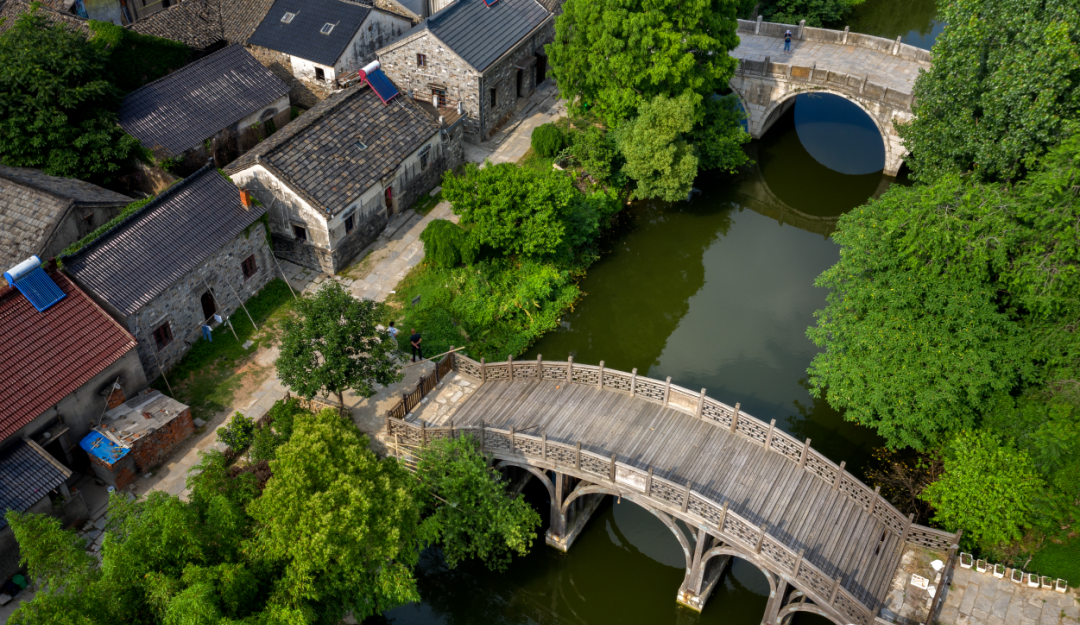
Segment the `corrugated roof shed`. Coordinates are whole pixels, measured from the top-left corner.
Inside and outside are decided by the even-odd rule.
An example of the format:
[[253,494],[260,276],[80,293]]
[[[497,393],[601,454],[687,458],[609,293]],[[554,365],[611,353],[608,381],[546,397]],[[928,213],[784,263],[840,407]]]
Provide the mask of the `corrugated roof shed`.
[[0,288],[0,377],[5,381],[0,387],[0,440],[6,438],[108,367],[135,346],[134,338],[65,276],[54,269],[47,273],[67,296],[43,312],[37,312],[28,300],[13,287]]
[[270,105],[289,92],[289,87],[239,45],[232,45],[203,58],[134,91],[124,98],[118,114],[120,125],[146,147],[163,157],[177,156],[244,118]]
[[131,315],[198,265],[262,216],[266,211],[257,205],[245,210],[241,203],[238,189],[214,168],[207,166],[179,182],[94,241],[64,259],[65,270],[75,277],[77,281],[126,315]]
[[6,527],[7,523],[3,516],[8,509],[23,512],[39,501],[68,478],[72,473],[61,465],[32,443],[20,439],[0,449],[0,528]]
[[492,6],[486,6],[483,0],[458,0],[423,21],[405,35],[407,37],[423,30],[428,30],[454,52],[475,69],[482,72],[552,15],[545,7],[535,0],[500,0]]
[[[409,98],[397,98],[385,105],[367,85],[355,85],[323,101],[228,166],[225,171],[232,173],[260,164],[272,168],[282,181],[316,207],[336,215],[372,185],[397,169],[405,158],[434,137],[439,130],[438,122]],[[359,140],[367,147],[363,149],[356,145]]]
[[[256,45],[323,65],[332,66],[340,58],[370,12],[372,6],[344,0],[277,0],[248,41],[250,45]],[[334,25],[328,34],[322,33],[327,24]],[[294,15],[287,23],[282,21],[286,13]]]
[[11,167],[0,165],[0,272],[5,271],[32,255],[39,254],[55,228],[73,203],[80,206],[121,206],[130,203],[132,199],[120,194],[77,179],[47,175],[36,169]]

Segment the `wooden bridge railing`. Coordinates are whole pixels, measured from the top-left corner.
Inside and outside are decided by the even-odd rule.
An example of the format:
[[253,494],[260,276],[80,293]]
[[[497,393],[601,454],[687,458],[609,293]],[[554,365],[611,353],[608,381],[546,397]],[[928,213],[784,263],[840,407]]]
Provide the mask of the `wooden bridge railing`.
[[[572,361],[508,361],[495,363],[478,362],[456,352],[441,361],[431,379],[452,368],[485,382],[500,380],[544,380],[583,385],[624,393],[702,419],[778,453],[854,500],[899,537],[901,549],[905,542],[946,552],[958,538],[954,534],[912,523],[912,516],[905,517],[893,505],[845,471],[843,462],[837,465],[810,447],[810,439],[801,442],[775,427],[775,420],[765,423],[741,411],[738,403],[732,407],[707,396],[704,389],[697,393],[671,383],[670,377],[663,381],[638,376],[635,369],[629,373],[605,368],[602,360],[598,366],[577,364]],[[831,578],[763,528],[759,527],[693,489],[692,484],[680,485],[653,475],[652,471],[619,462],[615,456],[607,457],[571,445],[548,440],[545,433],[537,436],[481,427],[463,429],[477,434],[483,450],[510,458],[520,456],[548,465],[553,469],[587,474],[589,479],[633,488],[648,497],[680,512],[694,523],[707,525],[753,549],[799,583],[802,590],[811,592],[859,625],[867,625],[874,620],[874,611],[841,586],[840,579]],[[409,399],[421,389],[421,384],[387,415],[387,433],[406,443],[420,447],[437,438],[452,437],[463,430],[450,427],[431,428],[402,420],[423,395]]]
[[388,410],[387,416],[393,418],[404,419],[438,383],[448,373],[453,369],[453,362],[454,353],[448,353],[444,358],[436,363],[435,369],[431,374],[421,377],[412,391],[403,394],[402,398]]

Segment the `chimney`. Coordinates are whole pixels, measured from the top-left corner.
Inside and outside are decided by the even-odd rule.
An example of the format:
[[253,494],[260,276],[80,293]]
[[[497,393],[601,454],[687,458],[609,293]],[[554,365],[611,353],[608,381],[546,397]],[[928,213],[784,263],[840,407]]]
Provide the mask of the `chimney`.
[[241,202],[245,209],[250,209],[253,205],[251,193],[247,190],[242,188],[239,190]]

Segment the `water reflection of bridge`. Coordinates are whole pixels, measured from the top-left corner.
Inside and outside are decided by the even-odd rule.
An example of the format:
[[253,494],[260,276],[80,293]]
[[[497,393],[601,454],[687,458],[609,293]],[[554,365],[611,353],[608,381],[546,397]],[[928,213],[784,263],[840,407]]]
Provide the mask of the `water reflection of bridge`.
[[568,362],[535,361],[483,363],[453,353],[436,370],[447,373],[450,366],[479,383],[478,389],[461,405],[449,423],[408,422],[403,418],[419,404],[426,382],[387,415],[386,432],[398,452],[441,438],[471,434],[500,467],[517,467],[542,481],[552,502],[548,544],[567,551],[602,497],[610,495],[631,501],[650,511],[674,532],[683,549],[687,568],[677,601],[700,611],[732,556],[749,561],[764,573],[772,590],[763,623],[778,625],[794,612],[813,612],[842,625],[874,625],[907,545],[956,551],[954,535],[916,524],[839,465],[775,427],[705,395],[636,374]]

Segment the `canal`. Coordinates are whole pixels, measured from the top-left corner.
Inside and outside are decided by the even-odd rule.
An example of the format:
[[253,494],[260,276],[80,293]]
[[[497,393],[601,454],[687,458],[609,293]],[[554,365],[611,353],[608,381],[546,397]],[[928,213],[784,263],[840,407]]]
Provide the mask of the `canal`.
[[[812,437],[814,447],[858,475],[865,470],[879,441],[871,431],[844,421],[826,402],[812,398],[806,389],[806,368],[818,350],[805,336],[827,292],[813,285],[817,276],[839,258],[839,247],[828,238],[839,216],[905,179],[883,176],[884,150],[876,127],[857,107],[836,96],[807,94],[760,140],[747,146],[757,165],[739,176],[702,173],[690,202],[640,202],[630,208],[581,286],[586,295],[558,330],[544,337],[522,358],[573,359],[661,378],[691,389],[707,388],[708,394],[766,421],[771,419],[798,438]],[[529,556],[515,560],[506,572],[494,573],[473,562],[448,571],[436,552],[426,552],[417,574],[423,602],[399,608],[368,622],[425,625],[611,624],[620,623],[759,625],[770,589],[765,577],[750,564],[736,559],[700,615],[676,606],[675,596],[684,575],[684,559],[677,540],[659,520],[630,502],[605,501],[567,555],[546,547],[541,534]],[[849,15],[850,30],[894,38],[928,49],[941,29],[933,0],[868,0]],[[547,521],[547,493],[534,479],[524,494]],[[798,615],[797,625],[828,625],[822,617]]]

